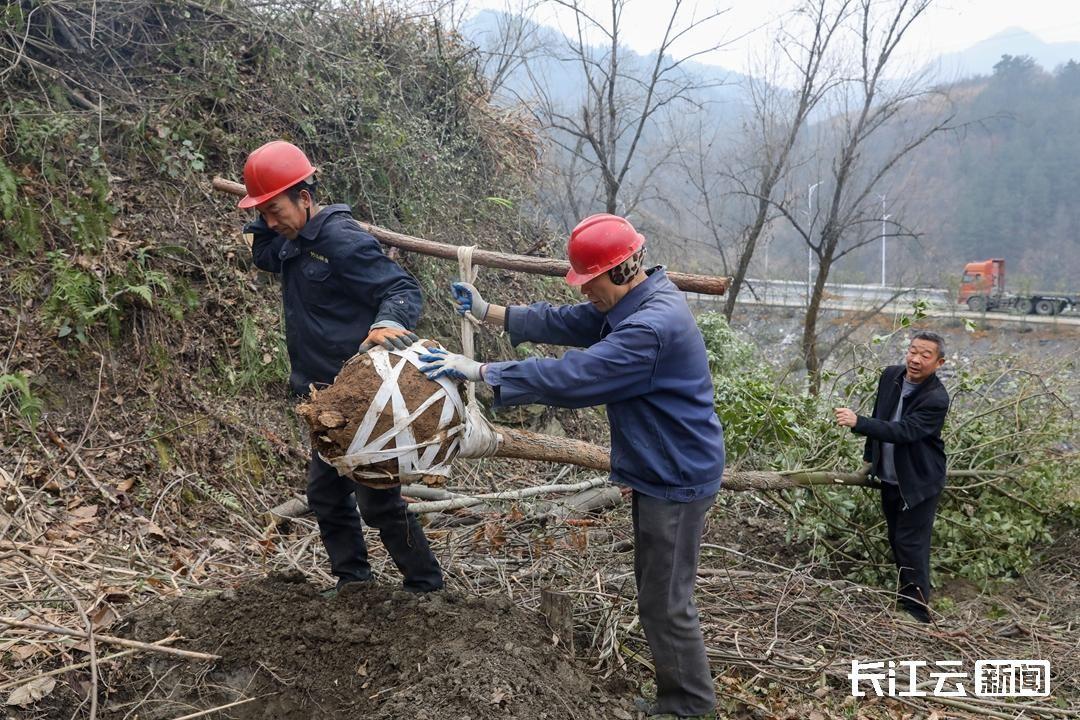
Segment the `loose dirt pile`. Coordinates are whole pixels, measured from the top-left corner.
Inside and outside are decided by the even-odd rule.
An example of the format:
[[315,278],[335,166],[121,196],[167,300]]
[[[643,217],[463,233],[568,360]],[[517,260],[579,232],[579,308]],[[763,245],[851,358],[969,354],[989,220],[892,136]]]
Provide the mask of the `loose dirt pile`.
[[[413,413],[436,393],[444,393],[441,385],[428,379],[414,366],[400,357],[376,348],[369,353],[355,357],[347,363],[329,387],[313,390],[309,400],[297,407],[298,414],[305,419],[311,431],[311,442],[325,458],[338,458],[346,453],[374,402],[378,404],[380,413],[374,427],[367,436],[372,442],[394,428],[396,412]],[[459,424],[462,415],[455,409],[447,422],[442,418],[444,399],[438,399],[409,423],[409,432],[399,434],[379,446],[389,449],[437,440],[442,444],[430,465],[448,464],[456,454],[456,446],[447,435],[447,429]],[[377,487],[387,487],[400,484],[402,475],[398,459],[388,459],[364,465],[362,470],[383,475],[378,478],[353,476],[358,482]],[[384,380],[375,366],[375,355],[385,356],[387,366],[401,366],[396,383],[401,398],[379,397],[380,389],[392,380]],[[446,477],[430,474],[420,478],[429,484],[442,485]],[[438,343],[424,340],[424,346],[437,347]]]
[[247,698],[258,699],[214,714],[214,718],[296,720],[319,718],[454,720],[516,719],[531,720],[633,718],[632,695],[598,683],[553,643],[543,618],[523,612],[505,598],[473,598],[448,591],[417,596],[372,582],[356,592],[327,599],[299,573],[276,575],[203,599],[178,599],[146,606],[120,633],[149,643],[176,632],[188,639],[175,646],[223,656],[209,671],[206,664],[144,655],[102,675],[110,693],[102,693],[100,718],[173,718]]

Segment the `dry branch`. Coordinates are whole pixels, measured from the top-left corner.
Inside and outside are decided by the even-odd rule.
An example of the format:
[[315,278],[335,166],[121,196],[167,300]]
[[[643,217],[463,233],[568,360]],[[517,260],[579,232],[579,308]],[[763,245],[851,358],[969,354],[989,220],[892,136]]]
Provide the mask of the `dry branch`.
[[[556,277],[564,277],[569,269],[569,263],[561,260],[520,255],[477,249],[471,258],[474,263],[483,266]],[[431,241],[399,233],[371,224],[359,222],[363,229],[386,245],[431,256],[457,261],[458,246],[450,244]],[[714,295],[723,295],[731,279],[726,278],[675,272],[669,272],[668,277],[683,291]],[[246,193],[243,185],[216,176],[212,182],[213,188],[230,194],[242,196]]]
[[419,513],[439,512],[468,507],[490,501],[497,500],[515,500],[543,494],[566,492],[579,492],[597,487],[608,481],[606,477],[598,477],[577,483],[562,485],[549,485],[530,487],[518,490],[455,498],[447,500],[423,502],[412,504],[409,509],[414,512]]
[[[94,633],[92,638],[99,642],[195,660],[213,661],[220,660],[221,656],[179,649],[112,636],[98,634]],[[15,628],[25,629],[58,634],[85,640],[89,639],[88,634],[53,625],[38,624],[7,618],[0,617],[0,624]]]

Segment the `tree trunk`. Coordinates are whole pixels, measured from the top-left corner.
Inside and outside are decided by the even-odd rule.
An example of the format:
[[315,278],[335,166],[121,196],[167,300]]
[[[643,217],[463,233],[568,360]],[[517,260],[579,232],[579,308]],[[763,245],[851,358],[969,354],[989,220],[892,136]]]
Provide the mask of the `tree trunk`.
[[[568,261],[520,255],[477,249],[473,255],[473,262],[478,265],[555,277],[564,277],[570,268]],[[358,222],[362,229],[386,245],[431,256],[457,261],[458,246],[450,244],[437,242],[398,233],[368,223]],[[728,286],[729,278],[673,272],[669,272],[668,276],[676,286],[685,291],[714,295],[723,295]],[[215,177],[212,182],[214,188],[234,195],[243,195],[247,193],[241,184]]]
[[549,629],[553,634],[553,641],[563,646],[571,655],[574,651],[573,623],[573,596],[566,593],[555,591],[548,588],[541,588],[540,613],[545,617]]
[[551,436],[497,425],[495,429],[501,437],[497,453],[498,457],[505,457],[570,464],[606,472],[610,470],[609,449],[570,438]]
[[[768,209],[768,202],[763,199],[759,199],[758,211],[753,224],[747,232],[746,241],[740,253],[735,273],[729,284],[723,311],[725,318],[730,322],[733,315],[738,294],[744,281],[767,217]],[[762,187],[761,193],[767,192],[771,195],[772,189]]]
[[802,342],[802,350],[804,363],[808,373],[808,389],[811,395],[817,396],[820,386],[820,368],[817,353],[817,323],[821,300],[821,296],[816,283],[805,315]]
[[802,342],[803,357],[808,373],[808,391],[815,396],[819,393],[821,377],[821,359],[818,352],[818,341],[817,326],[825,289],[824,287],[831,267],[832,253],[837,241],[827,239],[823,232],[822,244],[826,251],[819,255],[819,266],[805,317]]

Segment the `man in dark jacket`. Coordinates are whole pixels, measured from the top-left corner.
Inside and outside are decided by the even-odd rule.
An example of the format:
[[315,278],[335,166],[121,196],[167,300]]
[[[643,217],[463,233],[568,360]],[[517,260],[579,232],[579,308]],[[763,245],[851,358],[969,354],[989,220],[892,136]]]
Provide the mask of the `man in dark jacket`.
[[431,364],[420,368],[433,378],[442,375],[490,384],[495,392],[495,406],[536,403],[573,408],[606,405],[611,431],[611,480],[631,490],[639,617],[655,662],[657,702],[643,705],[648,714],[694,717],[710,713],[715,705],[714,689],[693,594],[705,517],[719,489],[725,460],[723,431],[714,409],[714,392],[703,338],[682,295],[661,266],[643,271],[644,239],[624,218],[603,214],[584,219],[572,232],[567,248],[571,266],[566,282],[579,287],[590,302],[556,307],[543,303],[508,308],[487,303],[472,285],[457,283],[453,290],[460,309],[509,331],[512,344],[528,341],[573,346],[560,358],[538,358],[485,364],[439,350],[420,358]]
[[[407,347],[418,339],[411,331],[418,319],[422,298],[417,281],[383,253],[377,241],[359,227],[346,204],[319,206],[315,200],[314,169],[300,148],[283,141],[270,142],[251,153],[243,169],[247,193],[238,206],[258,210],[259,218],[245,226],[255,266],[281,276],[287,345],[291,364],[290,389],[297,398],[308,394],[310,386],[330,384],[347,359],[378,344],[390,349]],[[372,489],[342,476],[313,451],[307,474],[307,496],[340,589],[349,583],[369,581],[372,577],[361,520],[379,531],[380,537],[404,578],[404,588],[417,593],[439,589],[443,584],[441,571],[415,515],[408,513],[399,488]]]
[[901,606],[918,621],[929,622],[931,532],[939,498],[945,484],[946,460],[941,432],[949,406],[949,395],[935,373],[945,362],[945,345],[942,336],[923,330],[914,335],[907,352],[905,365],[888,367],[882,373],[871,418],[859,416],[847,408],[836,408],[837,423],[867,437],[863,459],[870,464],[871,474],[881,481],[882,505],[888,528],[888,538],[899,573],[899,593]]

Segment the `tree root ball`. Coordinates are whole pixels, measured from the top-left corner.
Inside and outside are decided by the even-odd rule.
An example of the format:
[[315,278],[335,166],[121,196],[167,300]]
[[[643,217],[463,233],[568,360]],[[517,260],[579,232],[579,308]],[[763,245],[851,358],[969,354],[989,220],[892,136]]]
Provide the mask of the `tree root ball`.
[[[297,407],[297,411],[310,427],[312,446],[326,459],[338,458],[346,453],[384,381],[375,366],[373,357],[378,354],[388,355],[392,366],[405,361],[398,380],[398,387],[410,413],[442,389],[441,385],[428,379],[412,364],[378,347],[368,353],[356,355],[345,364],[331,385],[322,389],[313,388],[309,398]],[[421,443],[434,439],[441,441],[433,465],[449,464],[456,457],[457,445],[447,435],[447,430],[463,421],[456,406],[448,426],[439,427],[444,400],[438,400],[412,421],[411,428],[414,442]],[[358,483],[377,488],[393,487],[405,481],[421,481],[431,485],[444,485],[445,476],[420,472],[401,474],[398,459],[393,458],[357,467],[350,477]],[[374,440],[393,427],[393,403],[386,402],[368,439]],[[398,438],[392,438],[382,448],[391,449],[396,447]],[[435,341],[423,340],[424,347],[440,347]],[[377,473],[380,477],[362,477],[359,472]]]

